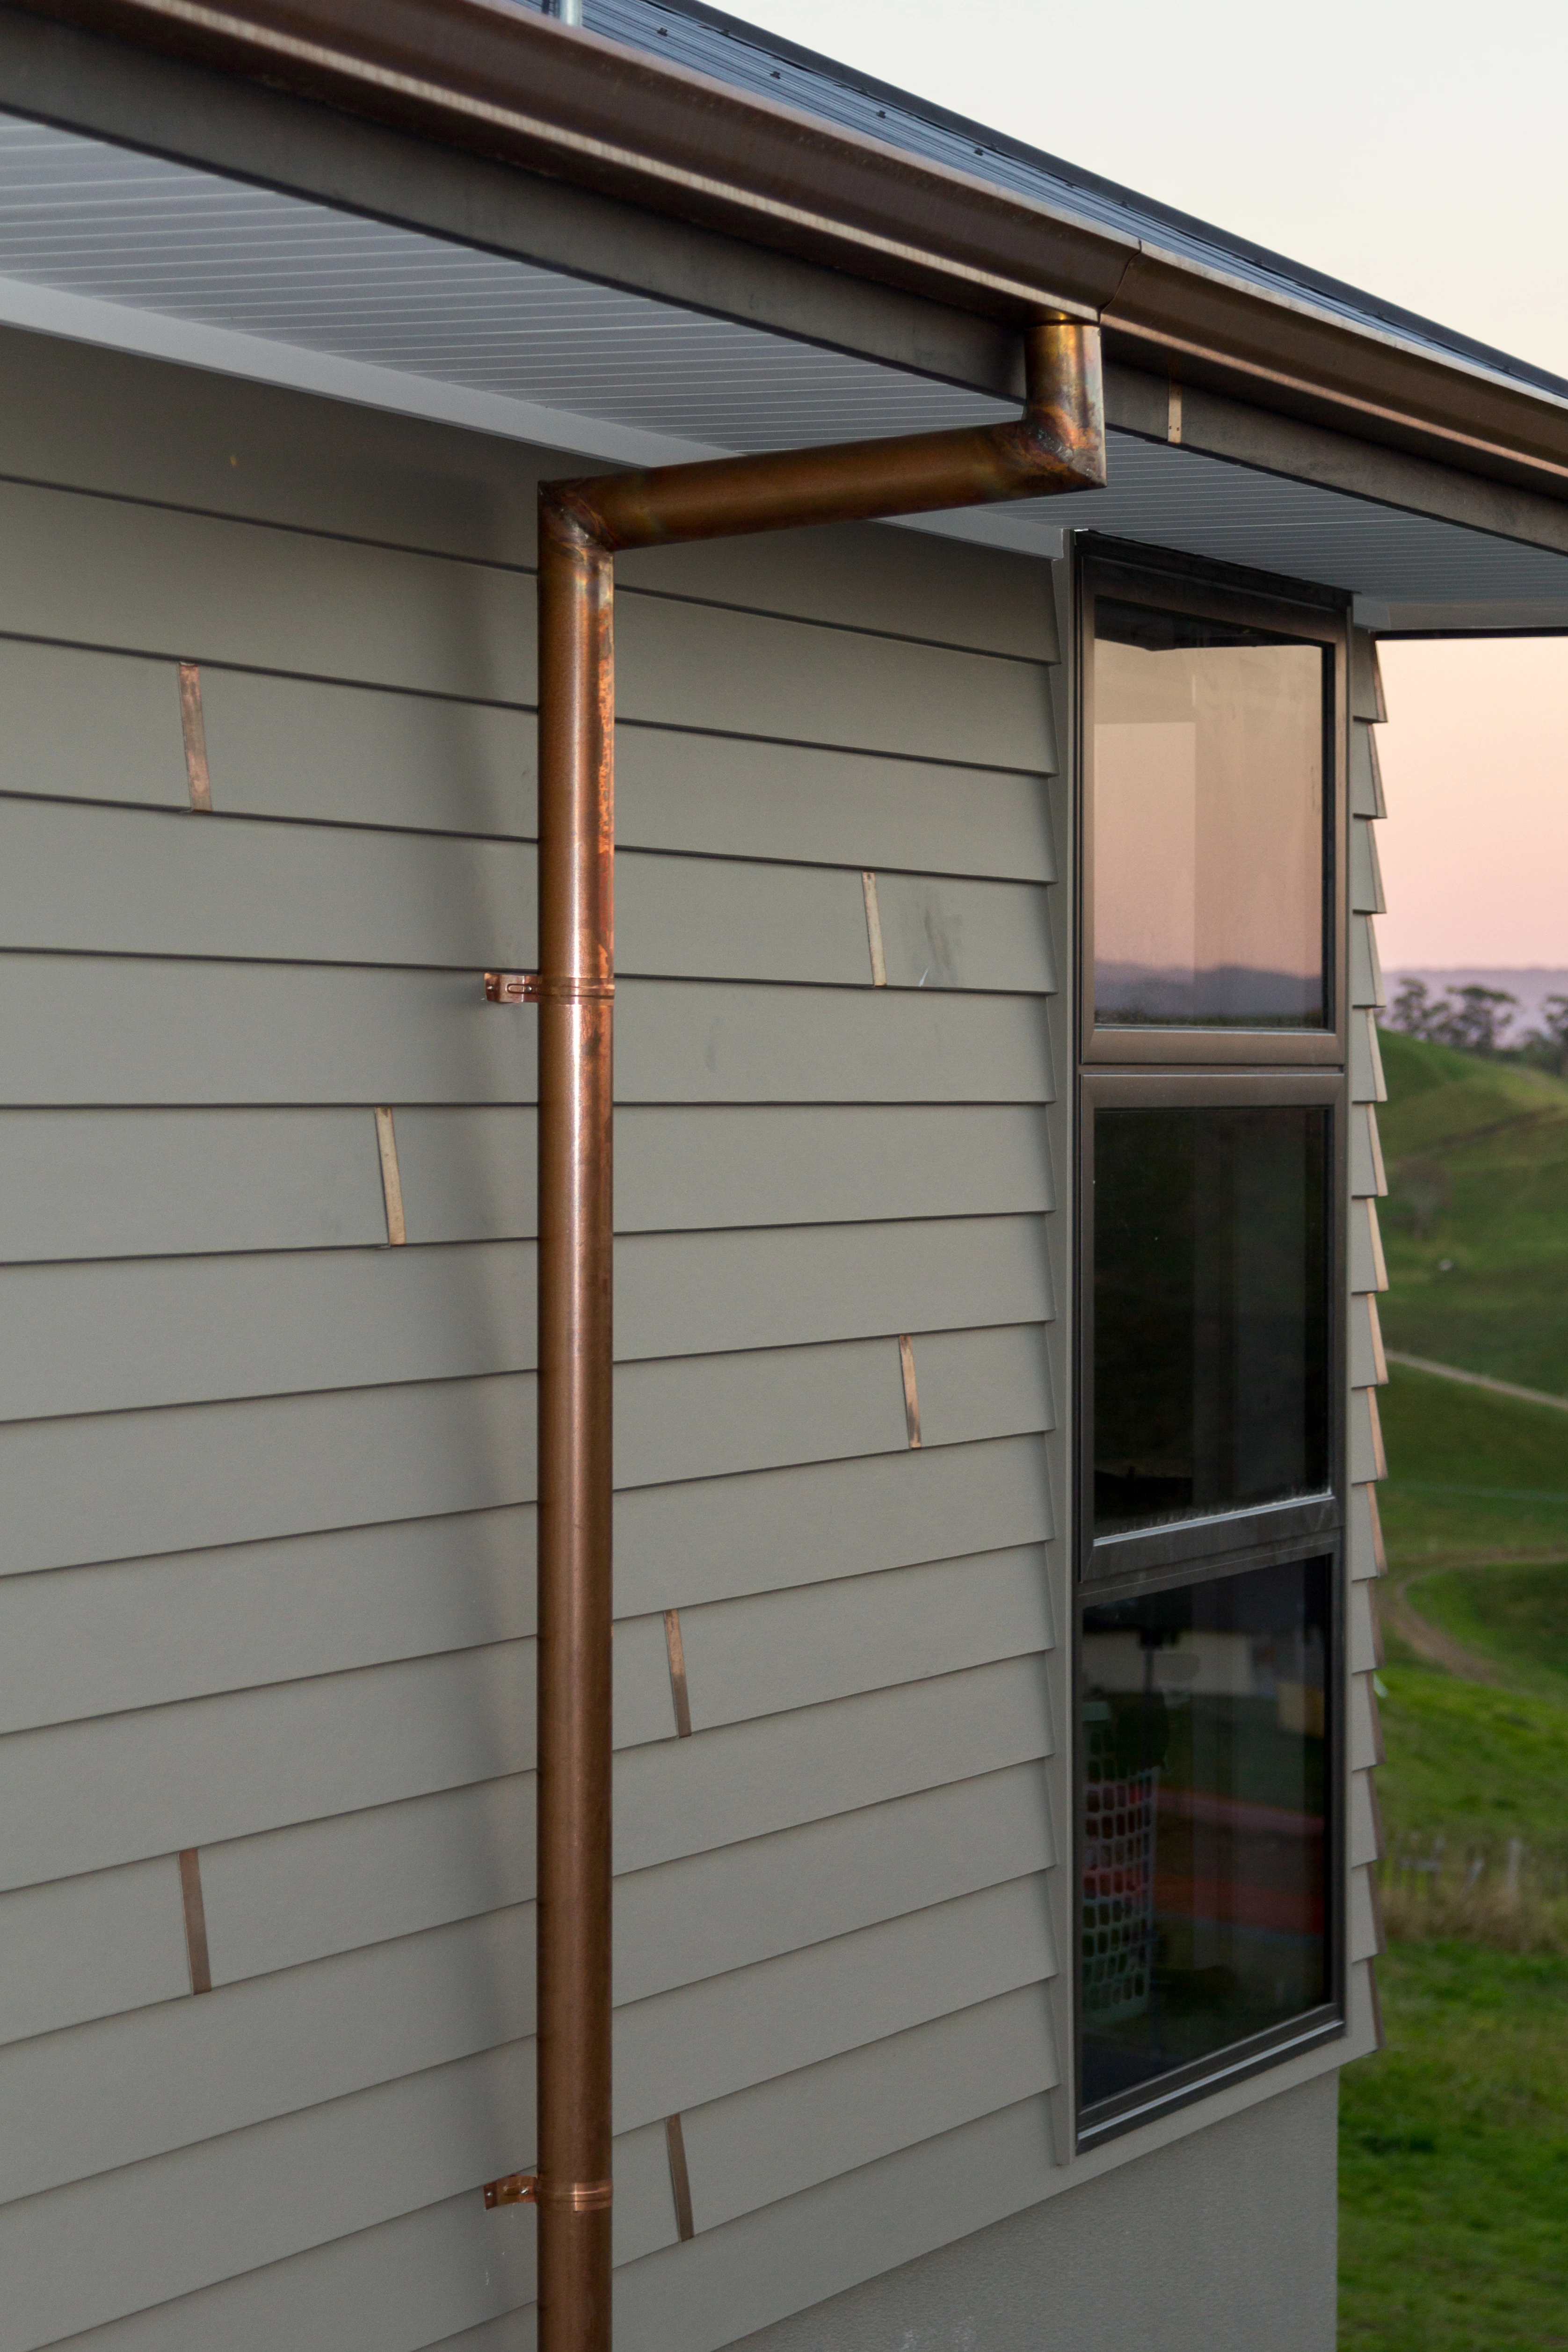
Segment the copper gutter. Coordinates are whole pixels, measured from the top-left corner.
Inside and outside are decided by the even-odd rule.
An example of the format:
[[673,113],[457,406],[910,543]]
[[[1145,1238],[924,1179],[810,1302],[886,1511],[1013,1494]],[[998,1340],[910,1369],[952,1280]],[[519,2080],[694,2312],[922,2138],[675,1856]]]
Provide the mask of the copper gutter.
[[612,1576],[613,573],[616,551],[816,523],[898,516],[1101,486],[1105,477],[1098,331],[1058,322],[1027,331],[1026,414],[1000,425],[735,458],[594,479],[547,482],[540,489],[540,972],[509,991],[497,974],[493,995],[528,995],[540,1004],[538,2176],[492,2185],[491,2203],[530,2195],[538,2202],[541,2352],[607,2352],[610,2344]]

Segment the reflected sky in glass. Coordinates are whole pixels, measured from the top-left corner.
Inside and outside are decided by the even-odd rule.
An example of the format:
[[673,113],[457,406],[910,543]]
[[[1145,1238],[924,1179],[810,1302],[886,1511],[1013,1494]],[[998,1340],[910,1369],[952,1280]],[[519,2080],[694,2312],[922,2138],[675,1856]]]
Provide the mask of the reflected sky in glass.
[[1211,620],[1099,599],[1096,607],[1093,749],[1093,889],[1096,1020],[1114,1025],[1312,1027],[1323,1025],[1325,649]]

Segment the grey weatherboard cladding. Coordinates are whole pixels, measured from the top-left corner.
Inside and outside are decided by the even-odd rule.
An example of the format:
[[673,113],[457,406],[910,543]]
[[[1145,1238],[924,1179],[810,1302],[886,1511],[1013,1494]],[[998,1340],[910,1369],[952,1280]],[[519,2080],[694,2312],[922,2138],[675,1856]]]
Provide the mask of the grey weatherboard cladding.
[[[0,807],[26,888],[0,894],[0,1156],[37,1201],[1,1281],[26,1379],[3,1402],[12,1572],[0,1582],[5,2000],[4,2352],[89,2336],[97,2352],[207,2344],[416,2352],[529,2303],[529,2217],[482,2213],[479,2183],[530,2158],[530,1015],[482,1005],[479,971],[527,957],[531,582],[524,454],[508,450],[512,519],[476,524],[491,444],[381,419],[337,488],[330,407],[125,362],[109,483],[28,465],[56,371],[103,363],[12,338],[1,653],[14,726]],[[748,2326],[845,2284],[843,2249],[812,2257],[809,2199],[853,2173],[862,2273],[943,2232],[931,2164],[964,2163],[969,2228],[1051,2186],[1058,1887],[1045,1781],[1060,1701],[1047,1561],[1056,1297],[1051,928],[1054,614],[1048,566],[870,530],[824,536],[825,567],[748,550],[626,571],[622,635],[626,789],[617,1811],[621,1883],[617,2232],[629,2343],[682,2345],[683,2282],[758,2272],[759,2229],[791,2282]],[[234,450],[221,500],[181,481],[165,427],[179,408]],[[214,814],[189,810],[175,665],[200,666]],[[175,1853],[198,1850],[214,1991],[191,1997]],[[386,1246],[375,1108],[392,1108],[410,1244]],[[682,2113],[698,2236],[679,2247],[662,2119]],[[662,1612],[681,1609],[694,1737],[676,1738]],[[878,873],[889,985],[872,988],[863,872]],[[909,1447],[898,1335],[912,1333],[924,1444]]]

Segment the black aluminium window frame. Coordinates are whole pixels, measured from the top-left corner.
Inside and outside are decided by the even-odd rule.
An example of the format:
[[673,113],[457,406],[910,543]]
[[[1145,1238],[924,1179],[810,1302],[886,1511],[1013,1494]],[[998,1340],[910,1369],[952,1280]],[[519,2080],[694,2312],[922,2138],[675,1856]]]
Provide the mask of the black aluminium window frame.
[[[1348,1053],[1348,1011],[1344,981],[1348,862],[1347,774],[1349,726],[1348,633],[1343,597],[1258,575],[1254,583],[1232,567],[1209,566],[1092,540],[1083,548],[1079,580],[1079,925],[1080,990],[1079,1055],[1083,1066],[1343,1066]],[[1316,641],[1334,656],[1324,710],[1324,973],[1327,1017],[1322,1027],[1249,1029],[1100,1024],[1094,1015],[1094,608],[1100,594],[1196,617],[1258,626],[1288,638]]]
[[[1349,598],[1341,593],[1079,532],[1068,541],[1075,557],[1077,842],[1077,1211],[1074,1363],[1077,1390],[1071,1684],[1073,1702],[1073,2105],[1076,2149],[1084,2152],[1346,2032],[1347,1693],[1346,1528],[1350,1402],[1345,1286],[1349,1241]],[[1326,1755],[1325,1924],[1328,1999],[1308,2012],[1085,2111],[1081,2105],[1078,2042],[1083,2013],[1081,1906],[1084,1864],[1084,1778],[1079,1721],[1083,1612],[1112,1600],[1225,1578],[1258,1567],[1319,1559],[1330,1561],[1331,1620]],[[1322,1104],[1328,1114],[1329,1484],[1322,1494],[1093,1539],[1093,1122],[1098,1108],[1188,1107]],[[1095,1024],[1093,992],[1093,636],[1095,599],[1102,593],[1120,600],[1261,627],[1289,637],[1315,639],[1333,653],[1324,721],[1324,1027],[1310,1029],[1143,1028]]]

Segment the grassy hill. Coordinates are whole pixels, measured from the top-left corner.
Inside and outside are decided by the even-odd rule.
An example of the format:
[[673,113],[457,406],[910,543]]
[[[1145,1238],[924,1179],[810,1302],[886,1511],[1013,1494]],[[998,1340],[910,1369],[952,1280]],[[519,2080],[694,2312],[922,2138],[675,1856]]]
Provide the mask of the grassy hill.
[[[1379,1605],[1414,1638],[1441,1633],[1453,1671],[1418,1656],[1391,1628],[1380,1685],[1387,1759],[1378,1777],[1391,1857],[1384,1889],[1396,1938],[1378,1969],[1389,2047],[1342,2077],[1342,2347],[1359,2352],[1539,2352],[1568,2343],[1568,1414],[1395,1366],[1381,1403],[1390,1475],[1380,1494],[1391,1569]],[[1568,1396],[1568,1085],[1509,1066],[1384,1034],[1390,1099],[1380,1118],[1392,1187],[1383,1223],[1391,1278],[1382,1319],[1391,1347]],[[1504,1882],[1510,1847],[1523,1860],[1518,1895]]]
[[1390,1347],[1568,1396],[1568,1084],[1551,1076],[1384,1032],[1381,1041],[1390,1097],[1378,1116],[1390,1188],[1382,1220],[1391,1286],[1384,1306],[1384,1334]]

